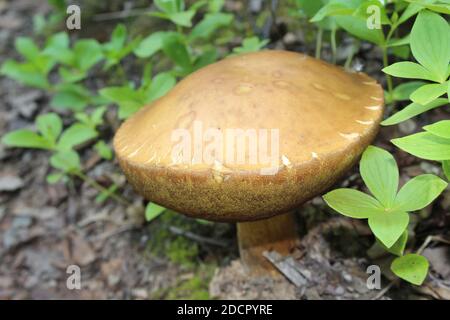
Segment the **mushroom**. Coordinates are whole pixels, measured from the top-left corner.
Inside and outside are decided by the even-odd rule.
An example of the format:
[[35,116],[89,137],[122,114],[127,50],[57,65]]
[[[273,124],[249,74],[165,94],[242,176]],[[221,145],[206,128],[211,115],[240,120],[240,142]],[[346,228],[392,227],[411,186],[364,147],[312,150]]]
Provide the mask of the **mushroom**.
[[330,187],[352,167],[377,133],[384,107],[383,90],[377,82],[363,73],[346,71],[340,67],[294,52],[268,50],[230,57],[196,71],[177,84],[169,93],[142,109],[121,125],[114,139],[114,147],[121,166],[129,182],[146,199],[191,217],[217,221],[236,222],[241,260],[252,274],[275,274],[274,268],[261,254],[268,249],[287,255],[299,242],[294,215],[292,211]]

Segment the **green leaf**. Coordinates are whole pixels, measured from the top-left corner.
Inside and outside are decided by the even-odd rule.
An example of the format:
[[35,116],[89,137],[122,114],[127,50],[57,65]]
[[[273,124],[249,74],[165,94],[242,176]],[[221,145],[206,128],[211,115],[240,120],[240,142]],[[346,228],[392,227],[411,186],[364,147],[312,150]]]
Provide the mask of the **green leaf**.
[[101,157],[106,160],[111,160],[113,155],[111,148],[102,140],[99,140],[94,146],[94,148],[100,156]]
[[407,227],[409,222],[409,217],[408,213],[404,212],[392,212],[388,212],[377,215],[369,216],[368,223],[371,229],[375,236],[379,239],[382,244],[389,248],[393,246],[394,244],[400,237]]
[[262,40],[261,41],[258,37],[254,36],[256,37],[252,37],[244,39],[241,47],[233,48],[233,52],[238,54],[251,52],[255,52],[260,50],[270,41],[266,39]]
[[416,103],[420,104],[425,105],[433,101],[441,96],[446,93],[447,89],[447,84],[445,83],[441,83],[443,84],[428,84],[423,86],[419,88],[411,94],[411,100]]
[[407,62],[401,62],[395,63],[389,66],[382,69],[383,72],[393,76],[403,78],[420,79],[434,81],[438,79],[426,69],[422,66],[416,63],[405,61]]
[[47,74],[38,69],[36,66],[31,63],[19,63],[13,60],[6,60],[1,67],[0,74],[5,75],[15,80],[20,83],[28,86],[37,88],[46,89],[50,87],[49,83],[47,79]]
[[119,105],[119,118],[123,119],[128,117],[145,105],[146,100],[145,94],[137,90],[132,89],[128,86],[124,86],[120,87],[112,87],[104,88],[99,91],[100,95],[110,101]]
[[124,24],[120,23],[116,27],[113,31],[112,35],[111,36],[111,42],[110,40],[108,49],[119,51],[125,44],[127,37],[127,30]]
[[425,279],[428,272],[429,264],[428,260],[424,257],[420,255],[411,253],[397,258],[392,262],[391,267],[392,272],[400,278],[406,281],[416,285],[421,285]]
[[411,44],[410,43],[410,34],[408,34],[408,35],[402,38],[393,38],[389,39],[388,44],[387,42],[387,47],[397,47],[407,45]]
[[154,203],[148,203],[147,207],[146,205],[145,216],[146,220],[149,222],[155,219],[160,215],[167,209]]
[[62,130],[63,124],[61,118],[55,113],[50,113],[38,116],[36,120],[36,124],[38,129],[44,138],[54,143],[60,134]]
[[115,184],[113,184],[113,185],[104,191],[103,191],[95,198],[95,202],[100,204],[106,201],[118,188],[119,187]]
[[99,134],[92,128],[80,123],[75,123],[63,132],[58,142],[57,148],[60,150],[68,150],[74,147],[94,138]]
[[397,86],[393,91],[393,99],[396,101],[403,101],[408,100],[410,99],[410,95],[417,89],[425,84],[425,82],[419,81],[410,81],[412,82],[403,83]]
[[419,5],[412,3],[411,2],[405,10],[404,10],[397,23],[399,25],[405,22],[410,18],[415,15],[420,11],[424,8],[423,7]]
[[47,183],[52,184],[54,184],[58,182],[64,177],[64,173],[58,172],[59,173],[54,173],[47,175],[46,179]]
[[2,139],[2,143],[6,145],[12,147],[29,148],[44,149],[48,149],[46,150],[52,149],[52,145],[50,141],[30,130],[21,129],[19,130],[13,131],[6,134]]
[[378,200],[381,204],[387,208],[390,208],[394,202],[398,188],[399,178],[399,171],[394,157],[388,152],[380,148],[373,146],[369,146],[364,152],[360,164],[360,173],[365,183],[370,191]]
[[40,54],[40,50],[31,38],[25,37],[18,37],[15,41],[15,47],[18,52],[25,58],[30,61],[34,61]]
[[146,58],[150,57],[160,50],[162,49],[164,36],[167,36],[168,32],[164,32],[160,31],[158,32],[152,33],[152,34],[142,40],[139,44],[134,50],[134,54],[139,57],[142,58]]
[[450,160],[446,160],[442,161],[442,168],[445,175],[448,181],[449,180],[450,182]]
[[62,66],[60,66],[58,70],[58,72],[64,83],[68,83],[68,84],[77,82],[86,78],[87,74],[85,71],[83,71],[71,68],[70,69]]
[[194,70],[197,70],[215,62],[217,59],[218,54],[216,48],[212,48],[208,50],[207,50],[197,57],[194,63]]
[[161,11],[168,13],[178,12],[184,10],[185,4],[184,6],[184,1],[180,0],[155,0],[154,3]]
[[[447,1],[447,4],[425,4],[424,7],[430,10],[438,13],[442,13],[448,15],[450,14],[450,3],[449,5]],[[442,0],[442,2],[445,2],[445,0]]]
[[391,140],[392,143],[401,149],[417,157],[422,158],[428,160],[436,160],[441,161],[450,159],[450,139],[447,139],[436,136],[428,132],[423,132],[415,134],[404,137]]
[[450,60],[450,28],[447,21],[438,14],[423,9],[418,15],[411,31],[411,48],[413,55],[417,61],[433,74],[438,80],[438,82],[444,82],[447,77],[447,71]]
[[65,32],[59,32],[49,37],[46,44],[45,49],[46,50],[52,48],[56,50],[54,51],[68,49],[69,47],[70,41],[67,33]]
[[[315,16],[319,10],[326,6],[322,0],[313,1],[307,0],[296,0],[295,3],[296,5],[303,14],[307,17],[311,18]],[[327,10],[329,9],[325,9],[323,10]]]
[[150,87],[146,94],[147,97],[146,102],[148,103],[153,101],[159,98],[164,95],[172,89],[176,83],[176,80],[171,74],[167,73],[160,73],[153,78],[153,79]]
[[408,230],[405,230],[396,242],[389,248],[384,245],[378,238],[377,241],[386,251],[398,256],[402,256],[407,243],[408,237]]
[[352,15],[356,17],[361,18],[365,20],[370,19],[372,14],[374,14],[374,10],[370,10],[375,6],[378,7],[379,16],[380,20],[380,24],[384,25],[388,25],[392,23],[386,13],[386,10],[383,4],[378,0],[366,0],[361,2],[363,3],[354,11]]
[[52,107],[59,109],[67,109],[75,111],[80,111],[84,109],[91,101],[91,95],[89,91],[81,85],[75,84],[65,84],[58,87],[56,93],[53,97],[50,103]]
[[388,51],[394,56],[400,58],[404,60],[410,58],[410,49],[409,45],[405,45],[401,46],[394,46],[390,47]]
[[101,46],[96,40],[92,39],[83,39],[76,42],[73,49],[76,59],[76,67],[81,70],[86,71],[88,70],[102,59],[103,55]]
[[[447,96],[450,103],[450,81],[448,81],[447,94]],[[450,66],[449,65],[449,70],[450,70]],[[450,75],[450,71],[448,72]]]
[[[335,3],[331,2],[319,9],[315,14],[310,20],[310,22],[317,22],[321,21],[327,17],[329,16],[342,15],[351,15],[354,11],[354,9],[347,6],[341,3]],[[314,1],[314,2],[318,3],[320,1]]]
[[75,64],[76,58],[74,53],[69,47],[69,38],[66,32],[60,32],[50,37],[47,41],[47,43],[43,53],[56,61],[66,65],[75,67],[76,63]]
[[171,34],[164,37],[163,42],[163,50],[167,57],[168,57],[173,61],[185,71],[189,73],[192,69],[192,64],[190,56],[181,36],[177,34]]
[[208,3],[208,11],[212,13],[215,13],[221,11],[225,3],[225,0],[209,0]]
[[192,25],[192,19],[194,16],[196,12],[193,10],[187,10],[189,11],[177,12],[168,14],[168,18],[174,23],[177,25],[185,27],[191,27]]
[[433,124],[425,126],[422,128],[426,131],[432,133],[432,134],[443,138],[450,139],[450,120],[442,120]]
[[394,244],[392,247],[388,248],[387,247],[387,251],[393,254],[398,256],[402,256],[406,247],[406,246],[408,239],[408,230],[405,230],[400,237]]
[[203,20],[197,24],[192,30],[189,36],[189,42],[197,39],[207,39],[218,29],[230,25],[233,19],[233,15],[219,12],[213,13],[206,14]]
[[403,211],[417,211],[427,206],[438,197],[447,186],[447,182],[432,174],[423,174],[408,181],[399,191],[395,200],[395,209]]
[[335,18],[338,25],[349,33],[358,38],[364,40],[380,45],[384,44],[385,40],[384,35],[381,29],[371,29],[367,28],[367,23],[366,19],[364,19],[352,16],[336,16]]
[[448,103],[447,99],[440,98],[425,105],[421,105],[416,103],[412,103],[382,122],[380,123],[385,126],[397,124],[432,109],[439,107]]
[[345,188],[341,188],[332,191],[324,195],[323,198],[328,205],[335,210],[343,215],[354,218],[361,219],[369,218],[370,216],[384,213],[384,209],[377,200],[370,196],[357,190]]
[[75,173],[81,171],[81,165],[79,155],[75,151],[71,150],[66,150],[64,151],[60,151],[51,156],[50,160],[50,164],[55,168],[67,173]]
[[92,127],[94,128],[102,124],[103,124],[103,117],[107,109],[107,107],[105,106],[100,106],[102,107],[97,107],[92,113],[90,118]]

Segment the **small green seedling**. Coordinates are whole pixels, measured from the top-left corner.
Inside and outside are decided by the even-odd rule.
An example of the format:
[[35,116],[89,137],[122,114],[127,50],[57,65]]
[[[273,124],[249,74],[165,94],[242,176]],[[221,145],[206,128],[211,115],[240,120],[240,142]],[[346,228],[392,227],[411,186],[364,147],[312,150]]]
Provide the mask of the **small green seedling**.
[[[402,256],[407,240],[407,229],[409,221],[409,212],[420,210],[435,200],[447,186],[447,182],[432,174],[425,174],[415,177],[406,183],[402,188],[398,191],[399,173],[395,160],[390,153],[374,146],[369,146],[363,154],[360,164],[360,173],[364,182],[372,195],[367,194],[354,189],[344,188],[331,191],[323,197],[327,204],[342,215],[358,219],[368,219],[369,226],[376,238],[389,252]],[[411,282],[409,277],[398,276]]]
[[65,83],[71,83],[79,81],[86,78],[90,69],[104,58],[102,47],[95,39],[81,39],[75,42],[71,49],[68,35],[64,32],[61,32],[54,35],[49,38],[43,53],[62,65],[59,69],[59,74]]
[[151,65],[146,65],[140,87],[136,89],[131,85],[127,85],[114,87],[107,87],[100,90],[100,95],[112,103],[119,105],[119,119],[126,119],[142,107],[167,93],[176,83],[176,79],[169,73],[160,73],[151,80]]
[[[50,163],[53,167],[60,170],[66,174],[73,174],[81,168],[78,154],[72,149],[97,137],[98,133],[95,129],[79,122],[75,123],[63,131],[63,126],[62,119],[55,113],[49,113],[37,117],[36,122],[37,132],[26,129],[22,129],[10,132],[3,137],[2,143],[8,146],[13,147],[40,149],[48,150],[52,152]],[[56,176],[51,176],[48,182],[56,182]]]
[[55,64],[55,60],[42,52],[32,39],[24,37],[18,37],[15,42],[15,48],[22,56],[25,62],[20,62],[10,59],[6,60],[0,68],[0,74],[11,78],[24,85],[41,89],[49,89],[51,86],[48,80],[48,75]]
[[192,20],[198,9],[205,5],[206,5],[207,1],[197,1],[187,10],[184,0],[155,0],[154,3],[159,10],[159,11],[149,13],[150,16],[156,17],[164,19],[169,20],[175,24],[178,28],[185,27],[192,27]]
[[268,44],[269,40],[266,39],[262,40],[255,36],[253,37],[247,38],[243,40],[242,45],[233,49],[233,53],[235,54],[239,54],[251,52],[255,52],[260,50]]
[[105,58],[105,63],[103,67],[104,70],[107,70],[113,66],[119,64],[121,60],[131,53],[137,46],[140,43],[141,39],[140,37],[136,37],[127,43],[128,36],[126,27],[122,24],[118,24],[112,33],[110,41],[106,43],[102,44],[103,53]]
[[450,61],[450,27],[447,21],[438,14],[426,10],[422,10],[418,15],[411,32],[410,43],[412,54],[418,63],[408,61],[396,63],[383,69],[384,72],[395,77],[419,79],[436,82],[432,84],[422,84],[410,94],[410,99],[415,103],[422,105],[427,105],[446,93],[447,93],[450,83],[448,80],[450,73],[449,65]]
[[403,150],[413,155],[424,159],[431,160],[448,162],[450,158],[450,120],[443,120],[436,123],[423,127],[424,131],[404,137],[391,140],[392,143]]

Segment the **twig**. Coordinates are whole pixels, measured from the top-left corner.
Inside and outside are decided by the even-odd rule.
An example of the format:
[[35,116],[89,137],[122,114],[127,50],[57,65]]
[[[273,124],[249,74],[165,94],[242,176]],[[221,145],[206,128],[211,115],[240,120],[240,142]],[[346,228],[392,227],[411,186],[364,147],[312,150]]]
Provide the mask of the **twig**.
[[94,236],[92,240],[95,242],[102,241],[106,240],[111,237],[116,236],[122,233],[134,230],[134,229],[139,228],[134,224],[127,224],[114,230],[106,232],[96,236]]
[[436,236],[433,235],[429,236],[428,236],[416,253],[418,254],[422,254],[422,253],[430,243],[431,242],[433,241],[440,242],[448,244],[450,244],[450,240],[448,240],[440,236]]
[[205,237],[192,233],[193,232],[183,230],[177,227],[171,226],[170,225],[169,230],[169,231],[176,235],[184,236],[185,237],[191,240],[198,242],[221,247],[226,247],[229,245],[228,243]]
[[[417,251],[416,252],[417,254],[421,254],[432,241],[442,242],[445,243],[450,244],[450,240],[448,240],[440,236],[428,236]],[[384,288],[373,298],[373,300],[377,300],[379,299],[391,289],[393,285],[399,283],[399,279],[398,278],[393,280]]]
[[120,19],[124,19],[130,17],[134,17],[142,15],[151,12],[151,10],[147,9],[127,9],[122,11],[103,13],[95,15],[93,18],[94,21],[102,21]]
[[308,280],[295,265],[294,259],[290,256],[286,257],[281,256],[278,252],[274,251],[264,251],[263,256],[287,278],[291,282],[297,287],[301,288],[305,286],[308,282]]
[[105,193],[110,197],[114,199],[120,203],[126,206],[130,206],[131,204],[128,200],[121,196],[116,194],[115,192],[112,192],[107,189],[85,174],[81,172],[77,172],[73,174],[78,177],[102,193]]
[[393,286],[399,283],[399,279],[398,278],[396,279],[391,281],[388,285],[378,292],[376,296],[371,299],[373,300],[377,300],[384,296]]

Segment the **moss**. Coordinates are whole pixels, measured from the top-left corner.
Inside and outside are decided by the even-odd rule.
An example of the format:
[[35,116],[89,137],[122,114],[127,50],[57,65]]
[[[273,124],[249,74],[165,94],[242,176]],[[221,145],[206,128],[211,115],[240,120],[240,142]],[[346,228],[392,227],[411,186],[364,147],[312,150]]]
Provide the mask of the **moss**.
[[190,269],[194,267],[197,262],[199,254],[199,249],[198,244],[182,236],[176,235],[169,231],[169,227],[172,226],[178,227],[184,230],[191,230],[193,226],[196,222],[188,219],[172,211],[168,211],[160,216],[160,218],[149,226],[149,241],[147,245],[147,254],[161,256],[168,258],[171,262]]
[[197,300],[206,300],[210,299],[209,292],[209,283],[214,272],[215,265],[209,264],[211,265],[206,264],[197,268],[196,272],[193,277],[187,280],[183,280],[179,281],[176,285],[172,287],[167,289],[166,292],[159,296],[158,298],[170,299]]

